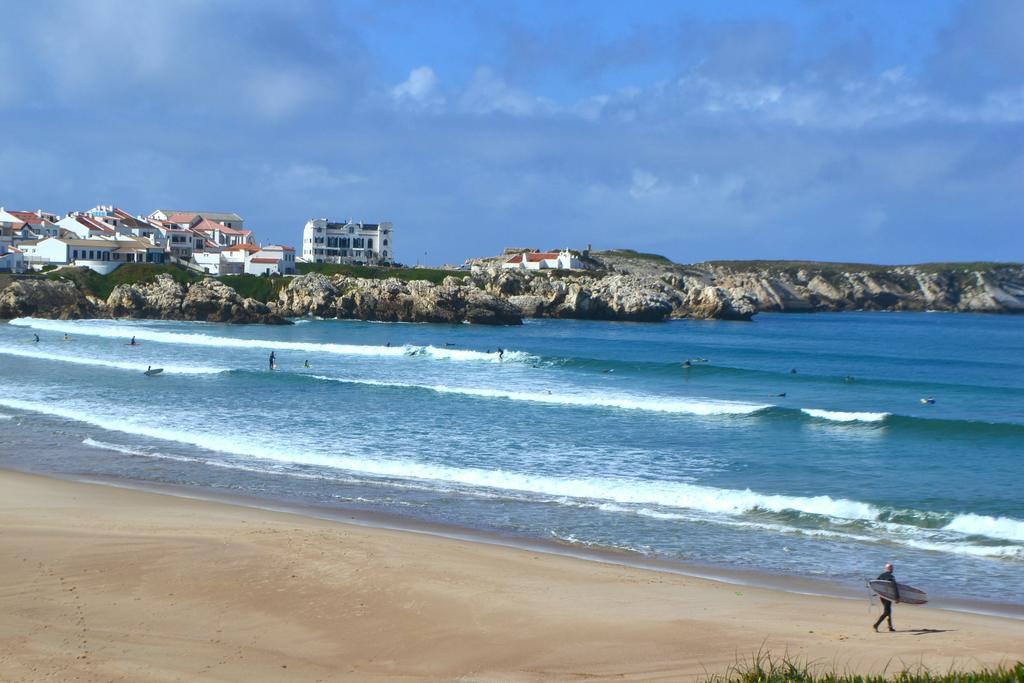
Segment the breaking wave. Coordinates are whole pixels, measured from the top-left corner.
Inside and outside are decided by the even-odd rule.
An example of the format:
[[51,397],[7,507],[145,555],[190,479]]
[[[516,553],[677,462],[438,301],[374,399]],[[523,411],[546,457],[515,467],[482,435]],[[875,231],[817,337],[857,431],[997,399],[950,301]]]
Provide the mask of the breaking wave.
[[11,325],[64,333],[105,338],[128,339],[132,337],[142,341],[168,344],[223,348],[256,349],[278,351],[298,351],[308,353],[327,353],[339,355],[394,358],[423,356],[433,359],[457,361],[499,362],[522,361],[530,359],[530,355],[523,352],[506,351],[500,360],[497,354],[465,349],[443,348],[428,345],[380,346],[328,343],[284,341],[260,339],[248,339],[193,333],[169,332],[151,329],[139,326],[111,323],[75,322],[29,318],[18,318],[10,321]]
[[[144,370],[146,365],[154,363],[152,361],[145,363],[141,361],[135,363],[118,361],[113,361],[70,355],[54,354],[4,347],[0,347],[0,354],[11,356],[97,367],[101,367],[140,372]],[[219,368],[199,366],[184,366],[168,365],[160,363],[159,366],[165,373],[198,375],[203,374],[216,374],[229,371]]]
[[694,399],[621,395],[608,395],[535,391],[527,392],[479,387],[457,387],[442,385],[417,384],[363,379],[350,379],[316,375],[311,375],[315,379],[327,381],[374,386],[421,389],[442,394],[451,394],[492,399],[500,399],[569,406],[613,408],[708,416],[713,415],[747,415],[766,409],[772,406],[700,398]]
[[856,412],[834,411],[820,409],[806,408],[801,410],[801,412],[813,418],[838,422],[883,422],[891,413],[883,412]]
[[[951,515],[950,521],[939,529],[905,523],[885,522],[892,512],[871,503],[822,495],[816,496],[783,495],[678,482],[608,477],[564,477],[426,463],[412,460],[358,457],[350,455],[294,450],[262,440],[246,441],[231,437],[152,426],[72,407],[0,397],[0,406],[61,417],[113,431],[191,445],[207,450],[240,457],[264,473],[292,474],[280,469],[300,465],[322,467],[372,478],[405,480],[432,488],[482,490],[496,493],[539,497],[561,504],[599,506],[607,512],[627,511],[661,520],[694,519],[693,514],[704,515],[703,521],[745,526],[758,525],[781,532],[899,543],[929,550],[984,556],[1022,558],[1022,546],[976,543],[960,540],[980,537],[1015,542],[1024,541],[1024,521],[969,513]],[[757,522],[757,515],[797,514],[815,517],[806,521],[819,529]],[[86,445],[120,451],[127,454],[152,455],[133,448],[87,439]],[[863,523],[869,533],[855,534],[824,527],[848,524],[852,522]],[[244,469],[246,465],[208,462],[213,465]],[[937,513],[920,513],[922,519],[935,517]],[[207,461],[176,456],[171,459]],[[721,516],[710,520],[705,515]]]

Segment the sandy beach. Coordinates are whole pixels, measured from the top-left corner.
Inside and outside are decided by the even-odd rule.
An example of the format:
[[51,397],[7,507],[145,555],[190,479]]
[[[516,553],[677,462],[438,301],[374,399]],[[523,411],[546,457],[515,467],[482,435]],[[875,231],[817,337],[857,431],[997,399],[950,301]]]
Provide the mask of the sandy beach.
[[762,649],[810,658],[825,666],[866,672],[923,664],[938,670],[1010,663],[1023,655],[1024,621],[933,609],[896,607],[896,633],[874,634],[866,602],[746,587],[544,553],[335,522],[272,511],[4,471],[0,473],[0,569],[3,611],[0,615],[0,680],[158,681],[487,680],[690,680],[718,672]]

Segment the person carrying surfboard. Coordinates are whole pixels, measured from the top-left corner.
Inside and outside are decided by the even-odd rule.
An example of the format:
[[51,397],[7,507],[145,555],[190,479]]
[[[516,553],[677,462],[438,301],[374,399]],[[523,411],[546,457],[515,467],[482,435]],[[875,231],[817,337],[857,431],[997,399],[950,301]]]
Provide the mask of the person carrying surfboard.
[[[892,601],[880,596],[883,609],[882,613],[874,624],[873,629],[877,632],[880,624],[887,619],[890,633],[895,631],[892,622]],[[899,603],[899,588],[894,576],[892,563],[885,564],[885,571],[878,576],[876,580],[883,581],[887,581],[892,583],[895,601]]]

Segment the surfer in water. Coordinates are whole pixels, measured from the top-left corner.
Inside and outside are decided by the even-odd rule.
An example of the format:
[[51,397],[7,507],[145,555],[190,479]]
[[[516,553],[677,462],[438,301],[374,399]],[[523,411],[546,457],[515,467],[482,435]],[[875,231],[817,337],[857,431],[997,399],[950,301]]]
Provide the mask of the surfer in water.
[[38,334],[34,334],[34,343],[39,343],[40,341]]
[[130,341],[129,344],[130,346],[134,346],[138,345],[136,341],[136,338],[137,337],[133,336]]
[[277,366],[276,363],[276,356],[274,351],[272,351],[269,357],[269,370],[275,370]]
[[499,347],[497,350],[497,352],[499,360],[502,360],[504,355],[504,349]]
[[304,365],[303,367],[308,369],[309,367],[310,369],[310,364],[308,360],[308,359],[304,361]]
[[[883,611],[877,620],[873,625],[873,629],[877,632],[879,626],[884,620],[888,620],[889,632],[895,631],[892,622],[892,601],[880,596]],[[888,562],[885,566],[885,571],[878,576],[877,580],[892,582],[893,590],[897,602],[899,602],[899,588],[893,574],[893,564]]]

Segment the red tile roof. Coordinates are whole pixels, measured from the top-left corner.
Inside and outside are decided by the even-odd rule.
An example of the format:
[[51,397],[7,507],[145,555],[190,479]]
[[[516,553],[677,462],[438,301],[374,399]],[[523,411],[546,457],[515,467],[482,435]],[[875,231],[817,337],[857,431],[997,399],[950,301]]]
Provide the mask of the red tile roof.
[[16,217],[24,223],[33,224],[42,224],[42,219],[33,212],[15,211],[8,211],[6,212]]
[[197,230],[205,232],[219,231],[224,234],[229,235],[239,235],[243,236],[252,233],[248,230],[241,230],[227,226],[209,219],[203,218],[197,216],[197,220],[193,220],[190,226],[193,230]]
[[279,263],[281,259],[273,258],[255,257],[249,260],[253,263],[271,264],[275,264]]
[[247,243],[243,243],[228,247],[224,247],[223,251],[234,251],[238,250],[247,251],[253,253],[261,251],[261,248],[255,245]]

